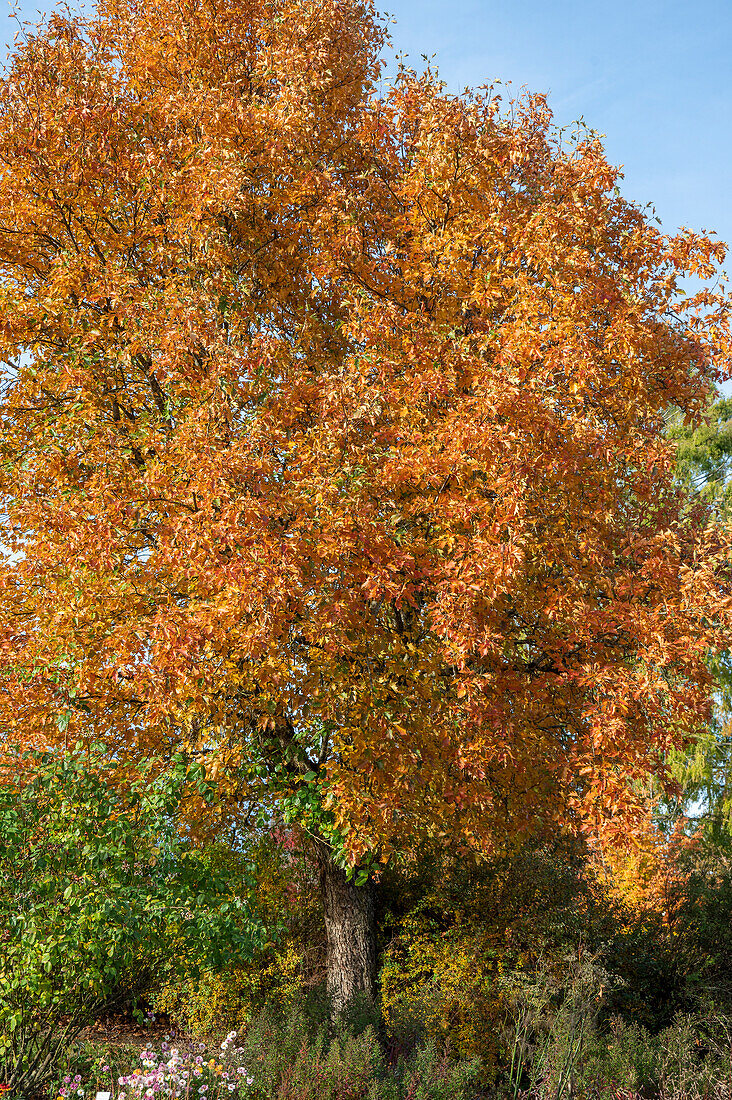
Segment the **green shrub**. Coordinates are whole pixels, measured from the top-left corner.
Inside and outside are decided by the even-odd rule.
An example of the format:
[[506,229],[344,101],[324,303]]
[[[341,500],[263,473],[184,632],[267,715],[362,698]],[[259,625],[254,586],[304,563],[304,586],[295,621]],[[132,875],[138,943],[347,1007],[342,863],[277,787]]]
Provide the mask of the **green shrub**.
[[0,938],[3,948],[0,972],[0,1078],[13,1096],[28,1097],[44,1088],[69,1041],[120,997],[128,995],[142,955],[174,965],[182,957],[199,965],[220,966],[232,952],[250,952],[264,932],[223,878],[215,876],[177,832],[179,801],[192,779],[205,794],[204,778],[179,758],[167,772],[154,776],[149,768],[127,777],[124,793],[115,782],[114,768],[96,752],[80,751],[23,757],[0,785]]
[[[370,1024],[358,1034],[349,1031],[342,1021],[335,1034],[329,1035],[326,1024],[319,1025],[297,1008],[286,1018],[266,1012],[255,1020],[241,1042],[242,1056],[251,1070],[258,1088],[257,1100],[466,1100],[474,1095],[479,1066],[478,1060],[457,1061],[449,1057],[441,1041],[433,1038],[418,1046],[410,1056],[391,1063],[387,1060],[375,1029]],[[356,1010],[353,1016],[358,1027],[362,1022],[362,1013]]]
[[243,885],[242,901],[252,894],[251,883],[253,879],[258,915],[268,929],[267,942],[245,959],[200,972],[195,966],[186,974],[186,959],[180,958],[180,972],[160,983],[152,998],[156,1009],[165,1013],[179,1025],[197,1034],[209,1034],[222,1028],[242,1030],[268,1004],[278,1004],[285,1013],[308,1000],[324,981],[324,929],[316,873],[311,863],[307,862],[292,830],[276,829],[238,838],[237,850],[221,842],[207,844],[200,855],[214,872],[225,875],[235,892],[240,881]]
[[656,1095],[660,1074],[658,1054],[658,1039],[637,1023],[626,1024],[620,1017],[615,1017],[609,1022],[608,1029],[604,1034],[589,1033],[586,1044],[574,1068],[573,1083],[578,1094],[589,1097],[603,1094],[603,1090],[620,1089],[645,1095]]
[[587,1020],[581,1032],[570,1020],[571,1009],[560,1008],[554,1015],[544,1043],[538,1047],[531,1066],[533,1081],[526,1100],[650,1100],[732,1100],[732,1021],[680,1014],[668,1028],[654,1034],[637,1023],[626,1023],[618,1018],[612,1019],[607,1027],[601,1026],[597,1018]]

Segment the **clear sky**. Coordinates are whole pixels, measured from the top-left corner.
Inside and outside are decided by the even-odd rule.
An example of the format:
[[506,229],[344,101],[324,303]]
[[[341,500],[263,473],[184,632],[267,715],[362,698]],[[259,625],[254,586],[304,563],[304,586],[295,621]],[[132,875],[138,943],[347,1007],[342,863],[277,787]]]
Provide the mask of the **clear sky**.
[[381,0],[396,21],[391,30],[395,49],[408,53],[411,67],[422,68],[421,54],[434,55],[441,75],[452,91],[497,80],[547,94],[557,122],[565,125],[582,116],[588,125],[603,134],[610,162],[624,165],[624,194],[638,203],[653,202],[666,232],[681,226],[711,229],[732,245],[732,0],[426,0]]

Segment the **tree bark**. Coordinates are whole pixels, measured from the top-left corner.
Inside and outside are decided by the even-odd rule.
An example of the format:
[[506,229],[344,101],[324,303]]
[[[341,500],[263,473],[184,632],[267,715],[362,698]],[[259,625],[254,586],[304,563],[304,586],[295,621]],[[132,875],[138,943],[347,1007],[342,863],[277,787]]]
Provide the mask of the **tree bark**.
[[333,1012],[336,1016],[359,994],[372,1002],[376,1000],[377,965],[373,883],[369,881],[360,886],[347,879],[345,872],[334,864],[324,845],[318,844],[318,858],[321,893],[325,918],[327,987],[332,1000]]

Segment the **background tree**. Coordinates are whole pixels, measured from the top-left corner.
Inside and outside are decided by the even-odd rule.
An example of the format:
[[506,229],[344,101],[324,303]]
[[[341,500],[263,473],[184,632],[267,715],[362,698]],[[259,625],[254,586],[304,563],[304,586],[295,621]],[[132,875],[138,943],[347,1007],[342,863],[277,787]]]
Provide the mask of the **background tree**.
[[[669,820],[685,812],[691,821],[702,822],[710,838],[717,844],[729,827],[730,803],[730,721],[732,714],[732,669],[729,649],[708,654],[708,665],[715,682],[714,709],[709,723],[700,729],[691,744],[671,754],[670,763],[672,772],[680,783],[683,795],[665,806],[665,815]],[[694,420],[685,419],[678,409],[670,409],[667,415],[667,434],[677,447],[676,466],[677,478],[687,493],[690,508],[704,500],[721,522],[729,524],[732,488],[729,477],[732,460],[732,400],[720,397],[715,389],[702,416]]]
[[690,233],[665,238],[620,194],[597,138],[581,131],[572,142],[555,132],[544,99],[531,96],[503,113],[495,90],[449,97],[433,75],[403,72],[386,92],[375,91],[383,33],[369,5],[352,0],[104,1],[90,19],[55,17],[18,43],[0,90],[0,329],[6,376],[1,406],[4,542],[10,551],[2,575],[3,726],[8,740],[63,745],[68,736],[102,739],[117,761],[186,747],[204,758],[225,804],[295,822],[310,835],[320,868],[331,991],[339,1008],[357,991],[373,996],[376,970],[371,869],[423,836],[491,852],[541,828],[627,827],[636,815],[648,773],[665,776],[667,750],[689,738],[709,714],[711,682],[704,655],[720,646],[728,609],[726,540],[703,505],[690,509],[676,483],[662,414],[671,403],[693,416],[727,361],[729,302],[722,290],[683,298],[683,277],[713,275],[722,246]]
[[677,476],[693,497],[698,494],[706,501],[710,501],[720,516],[727,519],[730,509],[730,493],[729,476],[732,465],[732,399],[720,398],[714,390],[704,416],[697,422],[691,422],[679,410],[671,409],[667,415],[667,434],[677,445]]

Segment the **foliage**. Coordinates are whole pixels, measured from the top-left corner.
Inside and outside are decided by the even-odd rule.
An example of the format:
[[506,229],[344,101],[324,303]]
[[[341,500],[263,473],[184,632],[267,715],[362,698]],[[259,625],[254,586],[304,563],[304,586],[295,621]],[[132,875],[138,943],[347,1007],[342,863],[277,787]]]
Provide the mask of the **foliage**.
[[499,1084],[499,1096],[540,1100],[640,1100],[646,1096],[690,1100],[715,1097],[727,1099],[732,1081],[732,1036],[730,1017],[707,1011],[700,1014],[679,1013],[664,1027],[652,1033],[641,1024],[612,1014],[613,982],[596,955],[578,953],[561,974],[546,966],[513,986],[514,1042],[509,1072]]
[[[654,1036],[637,1024],[628,1025],[616,1017],[604,1033],[590,1026],[567,1058],[567,1033],[560,1033],[542,1050],[543,1070],[528,1093],[528,1098],[562,1100],[638,1100],[651,1096],[672,1100],[728,1100],[732,1093],[732,1046],[729,1019],[680,1015],[669,1027]],[[557,1066],[562,1066],[563,1074],[557,1074]]]
[[531,1067],[532,1084],[541,1086],[539,1090],[559,1097],[575,1092],[576,1067],[585,1054],[589,1037],[592,1033],[602,1008],[603,982],[605,978],[595,957],[578,952],[577,957],[571,960],[562,981],[557,981],[555,976],[543,972],[542,977],[550,979],[540,988],[538,999],[534,988],[529,1001],[536,1015],[533,1023],[536,1034]]
[[691,993],[691,1004],[699,1013],[706,1012],[711,1016],[732,1015],[732,959],[728,931],[732,917],[732,844],[726,832],[716,841],[708,839],[684,853],[682,869],[685,885],[682,903],[679,908],[673,946],[686,956],[686,981]]
[[503,110],[497,88],[451,97],[433,75],[400,71],[393,86],[377,87],[384,30],[364,0],[104,1],[87,17],[56,14],[17,42],[0,92],[0,357],[7,367],[1,406],[3,561],[0,591],[3,729],[16,741],[59,745],[69,737],[100,738],[119,762],[184,744],[202,755],[232,813],[250,821],[256,808],[298,822],[332,846],[333,858],[362,871],[420,838],[455,840],[488,852],[506,832],[633,823],[647,773],[665,774],[665,753],[693,735],[709,709],[710,681],[704,659],[725,630],[727,536],[675,486],[663,415],[670,404],[693,418],[728,359],[729,304],[723,289],[684,294],[686,275],[712,280],[724,251],[718,241],[688,232],[666,238],[626,199],[595,135],[557,133],[543,97],[531,95]]
[[382,1002],[385,1024],[391,1034],[405,1041],[413,1030],[420,1036],[437,1036],[450,1041],[452,1047],[462,1056],[481,1056],[490,1069],[495,1057],[502,1003],[494,982],[495,971],[500,964],[496,957],[495,943],[483,928],[458,923],[441,935],[436,922],[415,915],[403,924],[399,941],[387,951],[381,973]]
[[[732,1025],[729,1018],[708,1012],[703,1015],[680,1015],[669,1027],[654,1035],[639,1025],[614,1017],[601,1026],[589,1026],[572,1065],[571,1078],[559,1093],[548,1077],[520,1090],[524,1100],[624,1100],[648,1100],[649,1096],[672,1100],[729,1100],[732,1095]],[[383,1067],[385,1073],[372,1075],[364,1100],[474,1100],[487,1094],[470,1083],[476,1067],[445,1059],[443,1050],[432,1042],[421,1046],[413,1058],[389,1069],[369,1037],[351,1046],[351,1055],[344,1056],[344,1041],[337,1044],[339,1068],[324,1070],[322,1060],[318,1064],[317,1043],[309,1027],[291,1022],[274,1031],[267,1025],[250,1037],[249,1059],[264,1067],[273,1061],[273,1051],[292,1034],[292,1065],[300,1058],[299,1076],[271,1074],[272,1087],[254,1094],[258,1100],[304,1100],[308,1085],[316,1082],[327,1090],[339,1076],[347,1088],[346,1062],[353,1074],[358,1064]],[[167,1037],[164,1044],[148,1043],[142,1052],[148,1065],[142,1065],[139,1047],[109,1051],[103,1044],[85,1045],[79,1073],[68,1072],[53,1096],[63,1099],[83,1088],[87,1096],[97,1088],[108,1090],[118,1100],[125,1091],[129,1100],[139,1091],[119,1084],[118,1077],[161,1073],[156,1068],[170,1063],[174,1049],[178,1051],[178,1075],[187,1068],[197,1094],[201,1081],[208,1084],[208,1094],[243,1098],[248,1093],[242,1038],[229,1043],[222,1054],[220,1043]],[[488,1095],[505,1100],[515,1094],[505,1076]],[[325,1091],[321,1095],[336,1100],[352,1100],[352,1092]],[[242,1082],[241,1092],[228,1088],[233,1079]],[[563,1036],[555,1031],[556,1041],[563,1043]],[[310,1080],[302,1066],[309,1064]],[[200,1077],[190,1068],[199,1065]],[[551,1050],[541,1049],[551,1059]]]
[[712,503],[721,516],[729,516],[732,488],[729,483],[729,475],[732,470],[732,399],[718,398],[711,402],[702,420],[697,423],[689,423],[677,410],[671,410],[668,416],[667,435],[676,445],[676,468],[677,476],[693,497],[699,496]]
[[[732,730],[732,654],[725,648],[707,654],[707,662],[715,683],[715,706],[711,722],[700,728],[690,745],[670,750],[669,769],[681,786],[683,810],[702,822],[710,837],[729,829],[732,812],[731,768]],[[688,495],[692,507],[701,500],[710,505],[714,513],[725,522],[729,523],[732,492],[729,476],[732,465],[732,401],[714,394],[701,419],[690,421],[672,408],[667,412],[667,434],[676,446],[676,477]],[[667,808],[671,815],[680,811],[677,801]]]
[[286,939],[254,953],[250,960],[194,975],[170,978],[154,996],[155,1007],[195,1034],[209,1034],[222,1026],[245,1027],[256,1012],[268,1002],[280,1003],[288,1009],[294,1006],[305,985],[303,946]]
[[[369,0],[103,0],[86,16],[58,12],[18,39],[0,86],[0,543],[1,744],[51,750],[2,782],[2,861],[19,883],[1,902],[0,1037],[14,1088],[35,1087],[71,1035],[123,989],[138,994],[140,958],[177,961],[186,978],[159,991],[159,1002],[202,1029],[227,1013],[248,1024],[256,1089],[270,1097],[460,1094],[473,1070],[449,1065],[435,1035],[499,1073],[512,1020],[520,1064],[532,1052],[536,1088],[566,1091],[612,1007],[634,1020],[621,1042],[641,1049],[708,972],[723,990],[729,969],[721,949],[705,972],[697,947],[718,935],[713,898],[727,914],[728,870],[720,856],[711,872],[692,843],[647,826],[651,798],[703,795],[719,821],[729,806],[728,727],[712,720],[715,689],[728,683],[730,402],[718,402],[699,426],[715,382],[730,370],[730,298],[715,278],[725,250],[715,239],[685,231],[667,238],[623,195],[595,134],[558,134],[543,97],[526,96],[504,109],[496,87],[451,97],[432,71],[379,84],[386,33]],[[408,1026],[431,1034],[393,1073],[369,1028],[335,1034],[255,1014],[272,997],[296,1004],[323,961],[309,957],[315,877],[259,844],[260,924],[247,913],[251,833],[284,824],[319,853],[323,883],[335,867],[403,893],[381,903],[383,1005],[393,1039]],[[605,940],[603,1008],[570,963],[584,939],[592,955]],[[231,935],[258,954],[234,966],[222,950]],[[398,882],[405,865],[431,847],[443,856]],[[104,745],[87,772],[68,744]],[[639,1060],[627,1053],[622,1088],[640,1088]],[[614,858],[613,838],[637,834],[635,854]],[[176,762],[170,774],[139,766],[147,756]],[[231,832],[235,843],[194,848],[197,840]],[[587,851],[605,861],[605,880],[587,870]]]
[[2,1078],[13,1096],[31,1095],[48,1079],[69,1040],[120,996],[135,995],[136,966],[143,948],[146,960],[162,959],[169,967],[185,956],[190,965],[216,965],[237,952],[249,952],[262,936],[262,927],[224,879],[207,868],[197,852],[178,832],[181,804],[186,787],[195,781],[206,791],[201,770],[177,757],[170,768],[156,775],[151,766],[127,775],[125,792],[119,791],[114,766],[96,751],[71,750],[63,754],[33,754],[4,762],[0,785],[0,875],[5,885],[0,898],[0,1061]]
[[605,880],[608,892],[618,898],[626,910],[629,925],[645,922],[649,922],[656,928],[660,925],[671,931],[677,931],[678,915],[688,896],[688,875],[701,839],[698,833],[687,833],[688,824],[683,817],[671,822],[649,812],[645,829],[625,844],[607,845],[602,849],[602,859],[599,869]]

